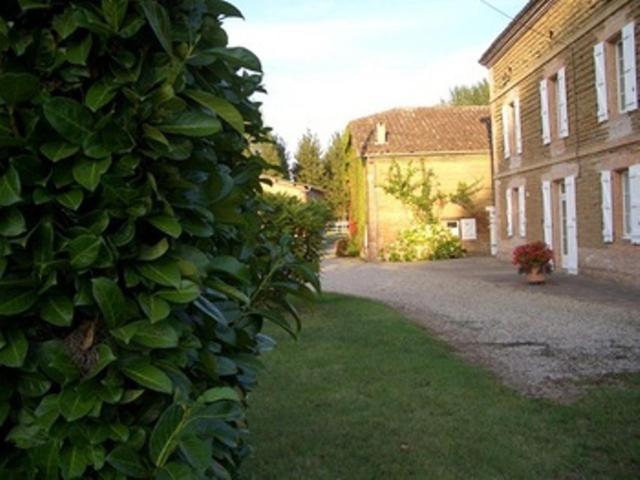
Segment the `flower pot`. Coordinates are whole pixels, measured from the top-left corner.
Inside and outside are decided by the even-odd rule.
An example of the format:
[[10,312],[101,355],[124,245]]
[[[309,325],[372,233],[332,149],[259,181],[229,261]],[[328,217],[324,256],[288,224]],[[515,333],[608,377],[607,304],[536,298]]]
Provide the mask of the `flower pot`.
[[526,277],[529,284],[537,285],[545,283],[545,276],[540,266],[533,266],[530,271],[526,273]]

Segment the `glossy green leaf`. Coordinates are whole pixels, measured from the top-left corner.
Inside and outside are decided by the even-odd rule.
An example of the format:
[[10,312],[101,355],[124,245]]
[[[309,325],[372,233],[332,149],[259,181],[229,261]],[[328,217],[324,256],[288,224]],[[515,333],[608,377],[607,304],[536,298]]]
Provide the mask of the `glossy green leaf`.
[[149,478],[149,471],[142,456],[124,444],[113,449],[107,456],[106,461],[109,464],[119,472],[124,475],[131,478],[139,478],[144,479]]
[[67,421],[71,422],[87,416],[93,409],[97,400],[95,393],[88,384],[83,384],[78,386],[65,388],[60,395],[58,405],[60,413]]
[[74,305],[70,298],[64,295],[54,295],[46,298],[41,305],[40,314],[41,318],[50,323],[57,326],[69,326],[72,324],[74,313]]
[[175,118],[163,124],[155,126],[162,132],[171,134],[180,135],[188,137],[203,137],[210,136],[221,131],[222,127],[221,123],[216,117],[196,111],[190,111],[181,114]]
[[176,261],[162,259],[157,261],[148,263],[142,263],[137,265],[138,272],[144,277],[160,285],[178,288],[180,287],[181,277],[180,269]]
[[140,2],[148,22],[155,34],[158,40],[166,52],[170,55],[172,55],[172,38],[171,23],[166,9],[155,0],[141,0]]
[[111,81],[99,80],[90,87],[85,97],[85,104],[91,111],[96,112],[114,99],[118,92],[117,85]]
[[241,400],[239,395],[235,389],[228,387],[215,387],[204,392],[197,400],[204,403],[211,403],[224,400],[240,402]]
[[163,321],[152,323],[148,320],[144,320],[140,321],[136,332],[132,338],[132,342],[142,346],[154,349],[165,349],[178,347],[178,334],[169,323]]
[[6,344],[0,351],[0,366],[17,368],[23,365],[27,355],[29,347],[27,340],[24,334],[20,329],[14,328],[9,328],[4,333]]
[[79,147],[66,142],[60,141],[55,141],[44,144],[40,147],[40,151],[50,160],[54,163],[74,155],[79,151]]
[[161,467],[166,463],[169,457],[177,447],[183,429],[185,424],[187,413],[181,405],[172,404],[163,412],[151,434],[149,444],[149,455],[154,465]]
[[76,269],[81,269],[89,267],[97,260],[102,244],[100,237],[93,235],[81,235],[70,242],[66,249],[70,256],[71,266]]
[[88,190],[93,191],[96,189],[100,182],[101,177],[107,172],[111,164],[111,159],[107,158],[100,160],[92,160],[85,158],[80,158],[75,162],[72,170],[74,179],[82,186]]
[[0,316],[11,316],[23,313],[31,308],[37,300],[37,295],[33,290],[29,289],[10,288],[4,287],[0,289]]
[[122,366],[121,371],[130,379],[142,386],[161,393],[171,394],[173,390],[173,385],[170,378],[161,370],[147,362],[141,361],[135,361]]
[[9,206],[21,201],[21,184],[20,177],[17,170],[13,166],[9,166],[4,175],[0,176],[0,206]]
[[67,61],[73,64],[78,65],[86,65],[87,59],[89,55],[91,48],[93,44],[93,38],[91,35],[87,35],[85,38],[67,49],[66,57]]
[[171,312],[171,307],[166,301],[155,295],[142,293],[138,295],[138,302],[140,305],[142,310],[152,323],[154,323],[167,318]]
[[92,280],[92,288],[93,296],[103,315],[105,322],[110,329],[116,326],[126,317],[126,303],[124,295],[116,283],[110,279],[103,277]]
[[152,261],[157,259],[161,257],[168,251],[169,247],[169,242],[164,238],[154,245],[143,245],[140,249],[137,259],[143,261]]
[[235,257],[227,256],[219,256],[210,260],[207,267],[212,271],[224,273],[240,281],[247,282],[250,280],[250,275],[248,266],[238,261]]
[[51,126],[64,138],[70,142],[77,145],[81,145],[86,137],[92,133],[93,119],[91,112],[83,105],[71,99],[62,97],[54,97],[44,104],[44,113],[45,117]]
[[52,24],[54,29],[63,40],[65,39],[75,32],[78,27],[77,21],[72,9],[68,8],[62,13],[54,18]]
[[62,451],[60,464],[63,478],[68,479],[77,479],[82,477],[90,463],[90,460],[87,455],[86,446],[71,445],[66,447]]
[[189,90],[185,92],[188,97],[207,108],[222,118],[237,131],[242,134],[245,134],[244,120],[242,115],[232,103],[224,99],[207,92],[199,90]]
[[65,193],[60,194],[56,196],[56,201],[67,208],[75,211],[79,209],[84,199],[84,195],[81,189],[73,189]]
[[178,238],[182,232],[182,228],[178,220],[174,217],[166,215],[158,215],[149,217],[145,220],[159,230],[165,233],[173,238]]
[[15,237],[22,234],[26,231],[26,224],[25,219],[20,210],[14,207],[4,208],[0,210],[0,235],[7,237]]
[[126,15],[128,4],[128,0],[102,0],[101,5],[102,13],[109,24],[114,31],[118,31],[124,20]]
[[156,295],[160,298],[176,304],[187,304],[197,299],[200,295],[201,291],[198,285],[188,280],[183,280],[177,289],[167,290],[159,290]]
[[30,100],[40,92],[41,86],[38,77],[28,73],[4,73],[0,75],[0,97],[7,103],[13,105]]

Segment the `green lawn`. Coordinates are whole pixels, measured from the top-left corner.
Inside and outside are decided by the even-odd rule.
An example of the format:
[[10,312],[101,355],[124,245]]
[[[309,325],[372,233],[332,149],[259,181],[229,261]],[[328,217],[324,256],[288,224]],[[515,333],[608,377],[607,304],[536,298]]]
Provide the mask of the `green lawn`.
[[251,398],[250,425],[255,452],[243,468],[243,479],[332,479],[551,479],[640,478],[640,376],[626,377],[622,386],[600,388],[570,407],[524,398],[498,383],[487,371],[467,364],[455,357],[447,347],[394,311],[375,302],[328,294],[315,308],[306,312],[303,331],[297,343],[276,332],[279,347],[264,358],[269,370],[262,374],[262,383]]

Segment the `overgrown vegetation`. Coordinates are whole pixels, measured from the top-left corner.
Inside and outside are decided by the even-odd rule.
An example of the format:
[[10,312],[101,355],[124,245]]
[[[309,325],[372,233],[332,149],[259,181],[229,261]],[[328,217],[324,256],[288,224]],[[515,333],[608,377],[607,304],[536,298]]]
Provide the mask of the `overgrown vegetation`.
[[282,241],[290,242],[289,247],[293,255],[307,263],[318,272],[322,253],[323,242],[325,226],[334,218],[331,209],[325,202],[320,200],[316,201],[304,202],[295,197],[283,194],[265,194],[266,206],[264,213],[265,234],[268,239],[275,243]]
[[451,259],[463,257],[464,253],[460,240],[456,237],[444,226],[436,223],[414,226],[400,232],[397,239],[382,250],[380,254],[382,259],[392,262],[404,262]]
[[628,479],[639,477],[640,459],[637,437],[640,427],[640,375],[622,376],[591,390],[590,394],[573,405],[563,405],[527,398],[499,384],[494,375],[479,367],[468,365],[439,341],[435,341],[422,329],[387,307],[368,300],[326,294],[318,306],[305,314],[305,330],[298,343],[283,341],[278,349],[267,356],[270,373],[264,380],[249,415],[255,436],[255,453],[241,471],[245,480],[284,479],[448,479]]
[[256,357],[274,343],[260,332],[267,319],[294,333],[288,314],[300,321],[290,296],[310,296],[309,283],[318,286],[314,271],[291,254],[288,243],[272,233],[259,192],[264,160],[247,154],[248,140],[263,138],[265,132],[257,105],[249,97],[261,88],[260,61],[245,48],[228,47],[222,19],[242,16],[236,8],[221,0],[19,1],[0,4],[0,379],[0,479],[231,478],[247,452],[246,395],[255,385],[260,363]]
[[474,197],[481,189],[479,179],[471,183],[459,182],[454,192],[446,193],[441,190],[434,172],[426,168],[423,162],[416,168],[410,160],[405,167],[395,160],[389,168],[387,184],[383,185],[383,191],[397,199],[412,211],[417,224],[401,232],[396,241],[387,246],[381,254],[382,258],[389,261],[411,261],[456,258],[463,256],[464,252],[460,240],[440,224],[442,209],[449,203],[455,204],[464,209],[466,213],[472,216],[477,215]]

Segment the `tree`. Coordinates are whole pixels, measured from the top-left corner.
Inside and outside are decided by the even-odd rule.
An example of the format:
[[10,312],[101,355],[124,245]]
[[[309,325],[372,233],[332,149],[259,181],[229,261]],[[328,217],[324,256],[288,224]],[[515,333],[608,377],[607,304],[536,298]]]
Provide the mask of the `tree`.
[[332,137],[328,148],[323,158],[323,162],[326,167],[325,187],[327,196],[326,198],[336,217],[340,219],[346,218],[348,210],[349,200],[349,192],[347,176],[347,169],[346,136],[336,132]]
[[450,99],[446,104],[454,106],[477,105],[488,105],[490,100],[490,93],[488,80],[484,79],[472,85],[461,85],[453,87],[450,91]]
[[0,1],[0,479],[167,479],[236,478],[240,461],[248,454],[246,408],[260,367],[256,357],[275,343],[260,333],[265,322],[272,321],[293,334],[300,320],[290,296],[308,297],[319,286],[316,274],[290,251],[291,236],[264,233],[272,222],[260,191],[263,163],[248,153],[248,142],[265,135],[259,105],[251,97],[263,89],[260,59],[243,47],[228,47],[222,20],[243,15],[227,1],[159,0],[45,1]]
[[295,181],[321,187],[325,187],[326,171],[326,167],[322,159],[321,145],[317,135],[308,129],[298,142],[297,150],[295,154],[296,164],[294,168],[295,176]]
[[269,169],[267,173],[279,177],[289,178],[290,174],[289,153],[283,138],[276,134],[268,133],[266,141],[261,141],[252,145],[252,151],[262,157],[267,163],[276,168]]

